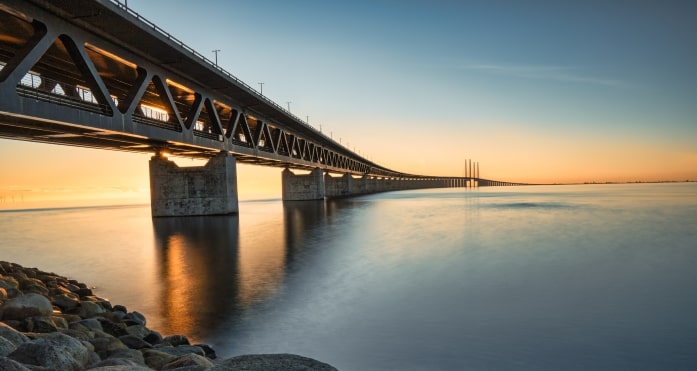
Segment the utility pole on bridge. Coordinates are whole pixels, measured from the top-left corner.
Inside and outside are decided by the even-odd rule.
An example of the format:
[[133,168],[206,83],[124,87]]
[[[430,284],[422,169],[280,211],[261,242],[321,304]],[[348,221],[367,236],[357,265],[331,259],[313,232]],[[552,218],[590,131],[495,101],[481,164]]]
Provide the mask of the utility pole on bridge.
[[222,50],[218,49],[216,49],[212,51],[215,55],[215,65],[217,68],[218,64],[218,53]]

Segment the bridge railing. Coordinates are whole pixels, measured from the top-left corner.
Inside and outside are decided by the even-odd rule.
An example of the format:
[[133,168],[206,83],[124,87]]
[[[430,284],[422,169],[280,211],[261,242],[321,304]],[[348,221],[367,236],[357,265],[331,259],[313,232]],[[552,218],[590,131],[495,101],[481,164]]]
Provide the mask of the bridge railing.
[[17,85],[17,93],[22,96],[31,98],[99,113],[112,114],[110,105],[99,103],[89,89],[84,87],[70,84],[61,81],[55,80],[33,73],[27,73],[20,81]]
[[[186,44],[138,13],[128,7],[119,0],[110,0],[112,3],[132,16],[139,21],[145,24],[182,48],[203,61],[237,83],[256,95],[259,98],[295,119],[299,123],[307,128],[312,130],[316,133],[333,142],[333,139],[327,136],[304,120],[292,113],[287,109],[272,100],[268,98],[252,87],[218,65],[205,56]],[[345,147],[344,148],[350,151],[351,150]]]

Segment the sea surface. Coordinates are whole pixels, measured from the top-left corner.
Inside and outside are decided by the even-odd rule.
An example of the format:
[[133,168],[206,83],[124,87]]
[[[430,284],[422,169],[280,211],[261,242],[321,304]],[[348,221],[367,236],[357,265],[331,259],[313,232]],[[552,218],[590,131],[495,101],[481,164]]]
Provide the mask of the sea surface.
[[251,353],[295,353],[315,358],[345,370],[697,370],[697,183],[505,187],[472,189],[445,189],[393,192],[322,202],[241,201],[239,216],[164,218],[151,219],[148,205],[0,211],[0,259],[55,272],[94,285],[97,294],[146,315],[149,327],[165,334],[187,334],[193,341],[211,344],[222,357]]

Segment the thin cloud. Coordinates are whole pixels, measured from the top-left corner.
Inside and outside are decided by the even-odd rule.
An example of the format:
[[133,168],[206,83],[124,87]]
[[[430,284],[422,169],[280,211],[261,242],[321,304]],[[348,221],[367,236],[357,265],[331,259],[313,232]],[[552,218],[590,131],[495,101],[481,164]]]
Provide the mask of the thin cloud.
[[590,84],[617,87],[627,85],[623,82],[615,79],[602,78],[584,75],[579,72],[579,68],[559,66],[541,66],[519,65],[472,64],[462,66],[463,69],[483,71],[487,73],[521,78],[565,82],[570,82]]

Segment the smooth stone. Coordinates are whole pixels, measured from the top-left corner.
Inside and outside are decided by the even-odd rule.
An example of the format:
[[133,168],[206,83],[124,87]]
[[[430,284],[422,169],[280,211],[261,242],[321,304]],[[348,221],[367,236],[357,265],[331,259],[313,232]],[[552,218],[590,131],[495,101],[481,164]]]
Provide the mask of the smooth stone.
[[124,313],[124,314],[128,313],[127,308],[125,306],[121,305],[115,305],[113,308],[114,311],[118,311]]
[[135,325],[137,324],[146,326],[146,317],[142,314],[136,311],[127,314],[124,318],[124,322],[126,322],[130,325]]
[[57,306],[63,310],[69,310],[75,308],[80,304],[79,300],[66,294],[60,294],[52,297],[52,303]]
[[0,301],[3,301],[9,298],[8,294],[6,289],[2,287],[0,287]]
[[30,317],[25,319],[24,324],[25,328],[30,332],[41,333],[50,333],[55,332],[59,329],[54,322],[51,317],[41,316],[43,317]]
[[173,361],[166,364],[160,370],[172,370],[181,368],[186,367],[198,366],[207,367],[211,367],[215,365],[213,362],[205,357],[195,354],[187,354],[177,358]]
[[54,333],[22,344],[12,353],[8,357],[24,364],[40,366],[56,370],[72,370],[76,371],[84,369],[90,359],[90,352],[77,340],[61,333]]
[[5,337],[0,336],[0,356],[6,356],[10,354],[15,351],[17,347],[14,343],[9,340],[4,338]]
[[131,326],[127,326],[126,328],[126,332],[130,335],[136,336],[137,337],[141,339],[143,339],[149,335],[151,331],[144,326],[142,325],[133,325]]
[[183,335],[172,335],[164,338],[162,342],[164,344],[166,344],[174,346],[186,345],[190,345],[190,343],[187,337]]
[[18,346],[31,340],[21,332],[11,327],[4,323],[0,322],[0,336],[12,342],[16,346]]
[[87,318],[89,319],[85,319],[75,322],[72,323],[68,326],[71,328],[78,326],[83,326],[88,329],[93,330],[103,331],[102,323],[95,318]]
[[197,346],[185,345],[175,346],[177,347],[169,346],[155,346],[154,349],[179,357],[191,353],[200,355],[205,357],[205,353],[203,349]]
[[152,330],[150,330],[147,336],[146,336],[142,339],[154,345],[162,343],[163,338],[159,332]]
[[8,276],[2,276],[4,277],[0,277],[0,287],[6,289],[19,288],[19,283],[14,277]]
[[45,297],[41,295],[33,293],[29,293],[6,301],[0,307],[0,312],[2,312],[2,320],[22,320],[28,317],[41,316],[49,316],[53,313],[53,308],[49,300]]
[[152,345],[141,338],[137,336],[133,335],[123,335],[118,338],[121,342],[127,346],[128,348],[133,349],[151,348]]
[[106,309],[97,303],[90,301],[80,301],[80,316],[84,318],[90,318],[98,316],[106,313]]
[[118,350],[112,353],[107,359],[125,359],[134,362],[139,365],[145,366],[145,360],[142,352],[138,350],[130,349],[124,349],[122,350]]
[[30,369],[18,362],[9,358],[2,356],[0,356],[0,370],[7,371],[30,371]]
[[335,367],[313,359],[290,354],[261,354],[257,355],[245,355],[231,358],[224,361],[219,364],[208,369],[210,371],[235,371],[239,370],[258,371],[338,371]]
[[210,359],[215,359],[218,357],[217,356],[214,349],[210,346],[206,344],[195,344],[193,345],[199,347],[204,351],[205,357],[206,357]]
[[88,369],[88,371],[152,371],[152,369],[147,367],[142,366],[124,365],[115,365],[111,366],[104,366],[92,368]]
[[44,283],[39,280],[35,278],[28,278],[20,282],[20,287],[19,287],[22,291],[26,293],[31,292],[43,295],[48,297],[49,291],[47,287],[46,287]]
[[106,336],[98,337],[88,340],[94,347],[97,354],[103,359],[108,358],[112,354],[117,351],[129,348],[124,344],[117,338],[109,335],[110,336]]
[[116,337],[122,336],[128,334],[126,330],[126,323],[116,323],[111,321],[104,318],[100,318],[99,320],[102,326],[104,332]]
[[149,367],[153,369],[159,370],[166,364],[175,360],[177,356],[155,349],[143,349],[141,351],[145,360],[145,364]]

